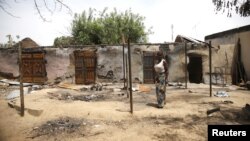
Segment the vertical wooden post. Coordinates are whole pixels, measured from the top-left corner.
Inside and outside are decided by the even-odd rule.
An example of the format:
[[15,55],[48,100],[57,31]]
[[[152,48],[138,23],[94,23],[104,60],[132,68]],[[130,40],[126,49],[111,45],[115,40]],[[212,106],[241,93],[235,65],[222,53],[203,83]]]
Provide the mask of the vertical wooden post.
[[212,54],[211,50],[212,46],[211,45],[211,41],[209,41],[209,78],[210,82],[209,80],[210,92],[210,97],[212,97]]
[[130,40],[128,37],[128,56],[129,70],[129,84],[130,98],[130,111],[132,115],[133,113],[133,102],[132,87],[132,79],[131,64],[131,57],[130,44]]
[[185,43],[185,87],[187,90],[187,70],[188,72],[187,67],[187,43]]
[[20,77],[19,75],[20,89],[20,101],[21,107],[20,105],[21,109],[21,116],[24,116],[24,101],[23,86],[23,77],[22,62],[22,49],[19,41],[19,73]]
[[124,90],[126,88],[125,83],[126,82],[125,75],[125,58],[124,60],[125,55],[124,57],[125,51],[124,52],[125,44],[125,38],[123,34],[122,35],[123,49],[122,48],[123,54],[123,74],[124,86]]
[[123,75],[124,87],[125,90],[125,79],[126,81],[125,76],[125,61],[124,56],[125,58],[124,52],[125,54],[124,50],[124,46],[125,46],[123,42],[123,50],[122,48],[123,52]]
[[125,54],[125,63],[126,69],[125,67],[126,71],[126,88],[127,94],[127,98],[129,98],[129,89],[128,91],[129,86],[128,85],[129,80],[128,76],[129,78],[128,71],[128,56],[129,55]]

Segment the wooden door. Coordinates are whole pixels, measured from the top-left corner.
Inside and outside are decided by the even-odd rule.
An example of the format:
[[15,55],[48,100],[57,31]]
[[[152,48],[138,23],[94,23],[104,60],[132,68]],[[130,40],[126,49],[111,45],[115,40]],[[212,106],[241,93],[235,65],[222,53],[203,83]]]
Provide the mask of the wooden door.
[[93,51],[76,51],[74,52],[75,60],[75,83],[78,84],[90,84],[95,83],[96,75],[97,57],[95,52]]
[[47,74],[45,64],[46,64],[45,55],[45,51],[44,51],[40,49],[23,49],[22,54],[22,64],[23,82],[32,83],[37,83],[42,84],[47,81]]
[[143,52],[143,73],[144,83],[155,83],[155,73],[154,66],[157,62],[158,64],[157,59],[156,52]]

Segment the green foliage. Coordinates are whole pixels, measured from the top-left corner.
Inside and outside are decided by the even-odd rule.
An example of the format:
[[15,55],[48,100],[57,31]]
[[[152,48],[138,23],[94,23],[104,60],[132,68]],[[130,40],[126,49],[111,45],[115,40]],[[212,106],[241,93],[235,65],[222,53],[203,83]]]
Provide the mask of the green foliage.
[[66,36],[63,36],[55,38],[54,43],[54,47],[61,47],[69,45],[74,44],[74,39],[72,37]]
[[122,41],[123,35],[126,41],[129,37],[131,41],[132,42],[136,43],[141,42],[147,42],[147,35],[151,33],[149,29],[147,33],[145,30],[145,27],[143,22],[145,18],[141,16],[138,14],[134,14],[130,11],[132,10],[127,10],[124,12],[118,13],[116,9],[109,13],[108,14],[107,9],[106,7],[103,11],[99,12],[98,12],[94,9],[89,9],[88,14],[85,10],[82,14],[76,14],[72,23],[72,34],[76,43],[83,44],[117,44],[122,43]]
[[227,12],[227,16],[230,17],[232,16],[232,11],[235,10],[235,13],[238,14],[243,17],[247,17],[250,16],[250,0],[212,0],[212,1],[216,8],[215,10],[218,11],[222,11],[222,13],[223,13]]

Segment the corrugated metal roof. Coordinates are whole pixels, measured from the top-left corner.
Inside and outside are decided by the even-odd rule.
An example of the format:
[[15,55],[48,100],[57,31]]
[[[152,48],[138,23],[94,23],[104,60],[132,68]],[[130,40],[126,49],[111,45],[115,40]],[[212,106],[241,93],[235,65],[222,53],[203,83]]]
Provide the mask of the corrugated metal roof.
[[181,40],[181,42],[185,42],[189,43],[202,44],[206,43],[197,39],[191,38],[193,37],[189,37],[182,35],[178,35],[176,38],[175,42],[180,42],[180,41],[177,40]]

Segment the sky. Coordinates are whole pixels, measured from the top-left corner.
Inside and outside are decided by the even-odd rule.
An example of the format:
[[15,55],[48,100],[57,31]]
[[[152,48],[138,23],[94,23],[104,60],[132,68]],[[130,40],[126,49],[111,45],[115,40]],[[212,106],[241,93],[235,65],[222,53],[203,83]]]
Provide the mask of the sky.
[[[220,13],[216,14],[215,9],[212,3],[212,0],[64,0],[63,2],[71,8],[73,14],[69,14],[69,11],[63,7],[61,11],[58,7],[52,15],[44,6],[43,1],[38,0],[43,14],[49,22],[44,22],[39,16],[34,4],[33,0],[17,0],[17,3],[12,0],[6,0],[5,7],[11,13],[20,18],[15,18],[7,14],[2,10],[0,8],[0,43],[6,43],[8,39],[7,39],[6,35],[12,35],[14,41],[29,37],[42,46],[48,46],[53,45],[54,39],[61,36],[70,36],[71,32],[70,27],[75,13],[80,13],[90,8],[94,8],[99,11],[102,11],[106,6],[111,10],[114,8],[121,12],[131,8],[133,13],[137,13],[145,17],[144,23],[147,29],[151,27],[154,33],[148,36],[150,43],[155,43],[172,42],[172,34],[171,25],[173,25],[173,30],[174,40],[177,35],[184,35],[204,41],[204,37],[211,34],[250,24],[250,17],[246,18],[234,14],[232,18],[228,18],[225,14]],[[46,0],[51,10],[54,6],[53,0]],[[16,35],[20,35],[20,39],[16,39]]]

